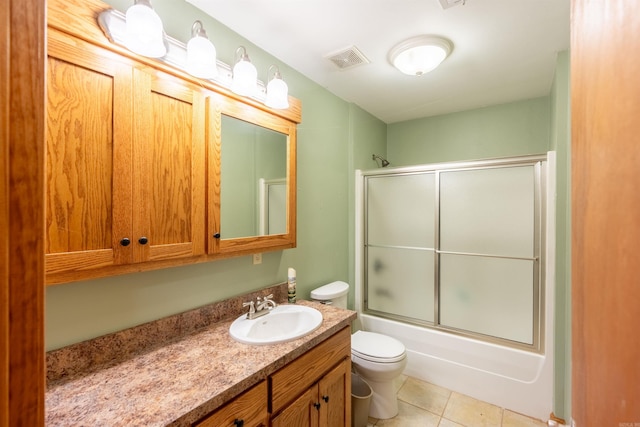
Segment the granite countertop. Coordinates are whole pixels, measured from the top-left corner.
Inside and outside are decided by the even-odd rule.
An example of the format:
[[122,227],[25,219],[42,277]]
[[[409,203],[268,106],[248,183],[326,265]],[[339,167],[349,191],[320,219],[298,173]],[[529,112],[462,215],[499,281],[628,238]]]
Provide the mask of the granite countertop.
[[[233,341],[228,331],[235,314],[182,335],[177,335],[167,342],[144,346],[122,356],[107,357],[108,362],[86,364],[82,369],[72,368],[73,360],[86,358],[86,352],[100,352],[101,343],[94,343],[48,354],[48,377],[46,397],[46,426],[177,426],[190,425],[257,383],[351,323],[356,316],[355,312],[307,301],[298,301],[298,304],[315,307],[323,314],[323,323],[317,330],[306,336],[290,342],[263,346],[248,345]],[[113,333],[112,345],[120,345],[123,337]],[[101,356],[92,353],[93,361]],[[138,336],[143,330],[134,331]]]

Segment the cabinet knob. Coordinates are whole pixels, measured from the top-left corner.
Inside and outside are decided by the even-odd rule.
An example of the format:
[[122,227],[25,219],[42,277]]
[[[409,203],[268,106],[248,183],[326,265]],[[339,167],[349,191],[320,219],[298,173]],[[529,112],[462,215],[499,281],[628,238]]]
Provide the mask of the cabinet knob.
[[221,238],[220,237],[220,233],[218,232],[214,234],[213,237],[217,239]]
[[244,425],[244,420],[240,419],[236,419],[234,422],[234,426],[239,427],[243,427]]
[[326,402],[330,401],[329,400],[329,396],[326,395],[321,398]]
[[314,402],[314,407],[318,410],[320,410],[321,404],[317,402],[315,404]]
[[144,245],[148,243],[148,238],[143,236],[144,237],[140,237],[138,241],[141,245]]
[[129,238],[122,238],[120,242],[121,246],[127,247],[125,246],[127,246],[131,243]]

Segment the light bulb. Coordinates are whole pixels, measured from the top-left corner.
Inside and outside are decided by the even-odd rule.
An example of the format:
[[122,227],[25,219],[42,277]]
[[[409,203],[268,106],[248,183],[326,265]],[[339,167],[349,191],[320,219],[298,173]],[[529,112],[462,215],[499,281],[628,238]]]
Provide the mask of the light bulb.
[[278,77],[279,73],[267,84],[265,105],[271,108],[278,109],[286,109],[289,107],[288,96],[288,87],[286,83],[282,78]]
[[208,79],[216,78],[217,74],[216,53],[215,47],[207,37],[200,21],[195,21],[192,28],[192,37],[187,44],[187,60],[186,69],[188,73],[196,77]]
[[166,53],[166,47],[164,43],[164,37],[162,21],[152,7],[148,0],[136,0],[135,4],[128,8],[126,15],[126,35],[125,44],[127,48],[136,53],[144,56],[156,58],[163,57]]

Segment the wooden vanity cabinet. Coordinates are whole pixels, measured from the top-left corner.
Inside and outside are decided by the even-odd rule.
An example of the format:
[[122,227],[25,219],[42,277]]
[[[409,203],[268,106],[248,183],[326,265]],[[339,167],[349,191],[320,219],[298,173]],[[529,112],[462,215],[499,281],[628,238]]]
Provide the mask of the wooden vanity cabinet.
[[267,427],[269,422],[269,415],[267,406],[268,394],[267,382],[263,381],[231,401],[194,425],[200,427]]
[[295,426],[332,427],[349,426],[351,422],[351,371],[350,348],[350,328],[345,328],[275,373],[270,377],[272,426],[277,427]]
[[269,425],[273,427],[348,427],[351,423],[351,333],[349,325],[269,376],[267,380],[255,386],[248,391],[235,398],[202,420],[194,425],[199,426],[239,426],[252,427]]
[[110,51],[57,31],[50,28],[48,35],[46,150],[47,187],[46,196],[46,268],[49,284],[91,277],[89,270],[151,261],[193,256],[204,253],[204,219],[205,117],[204,96],[186,82],[171,78]]

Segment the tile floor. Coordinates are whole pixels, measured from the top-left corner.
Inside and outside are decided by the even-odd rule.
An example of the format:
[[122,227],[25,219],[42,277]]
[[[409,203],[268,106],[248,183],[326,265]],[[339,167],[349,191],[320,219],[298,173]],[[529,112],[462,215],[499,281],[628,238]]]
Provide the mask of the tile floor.
[[450,390],[410,377],[402,375],[397,381],[399,413],[396,417],[386,420],[381,420],[369,418],[368,427],[466,427],[547,427],[546,422],[530,418]]

